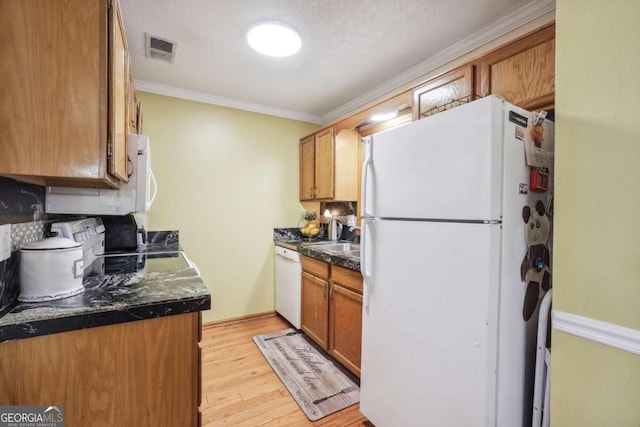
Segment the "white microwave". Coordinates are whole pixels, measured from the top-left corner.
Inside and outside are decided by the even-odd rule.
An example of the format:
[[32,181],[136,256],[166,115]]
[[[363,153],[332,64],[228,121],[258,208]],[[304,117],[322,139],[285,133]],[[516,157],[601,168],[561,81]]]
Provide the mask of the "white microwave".
[[145,135],[128,134],[127,141],[127,151],[133,170],[128,182],[122,183],[120,189],[102,189],[67,187],[47,186],[45,198],[45,212],[52,213],[99,215],[123,215],[135,212],[145,212],[149,210],[157,193],[157,184],[151,168],[149,138]]

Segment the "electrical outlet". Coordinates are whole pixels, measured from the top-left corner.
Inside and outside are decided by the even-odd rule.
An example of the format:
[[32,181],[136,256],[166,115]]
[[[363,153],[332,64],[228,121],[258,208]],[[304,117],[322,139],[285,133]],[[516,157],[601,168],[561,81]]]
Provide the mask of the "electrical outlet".
[[3,261],[11,257],[11,224],[0,225],[0,261]]

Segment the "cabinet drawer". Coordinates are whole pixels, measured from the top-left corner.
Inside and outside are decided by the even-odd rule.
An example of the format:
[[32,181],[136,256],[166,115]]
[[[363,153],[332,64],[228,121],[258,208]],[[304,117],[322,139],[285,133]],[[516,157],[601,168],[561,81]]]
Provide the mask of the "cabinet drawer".
[[325,262],[317,260],[313,258],[306,256],[302,256],[302,269],[310,273],[315,276],[325,279],[329,280],[329,264]]
[[332,268],[332,281],[340,284],[356,292],[362,294],[363,290],[363,282],[361,273],[359,272],[342,267],[334,265]]

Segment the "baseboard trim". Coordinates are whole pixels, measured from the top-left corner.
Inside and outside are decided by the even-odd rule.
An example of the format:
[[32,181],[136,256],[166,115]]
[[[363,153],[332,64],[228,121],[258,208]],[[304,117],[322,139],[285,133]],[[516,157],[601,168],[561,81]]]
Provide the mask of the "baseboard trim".
[[557,310],[552,310],[552,325],[555,330],[567,333],[596,342],[639,355],[640,355],[640,331],[611,323]]
[[273,317],[277,315],[275,311],[266,312],[258,313],[242,316],[215,321],[203,323],[202,329],[204,330],[233,324],[263,318]]

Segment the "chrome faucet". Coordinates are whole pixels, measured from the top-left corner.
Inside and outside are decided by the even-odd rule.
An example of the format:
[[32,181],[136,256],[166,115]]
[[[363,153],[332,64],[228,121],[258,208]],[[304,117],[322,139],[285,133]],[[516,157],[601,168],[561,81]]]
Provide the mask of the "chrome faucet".
[[351,239],[352,243],[356,243],[359,244],[360,242],[360,236],[356,235],[354,231],[357,230],[362,230],[361,227],[355,226],[349,226],[348,230],[350,231],[348,232],[354,232],[352,237]]

